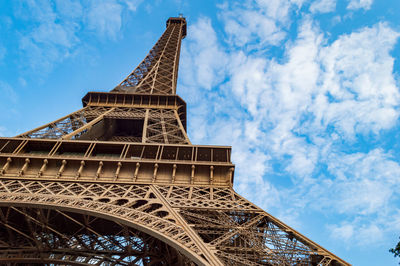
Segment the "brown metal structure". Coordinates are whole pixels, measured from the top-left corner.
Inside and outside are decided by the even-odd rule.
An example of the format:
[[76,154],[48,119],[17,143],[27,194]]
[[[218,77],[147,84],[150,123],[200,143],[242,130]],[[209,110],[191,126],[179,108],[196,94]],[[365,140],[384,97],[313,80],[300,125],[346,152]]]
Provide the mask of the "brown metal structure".
[[180,17],[168,19],[165,32],[138,67],[111,92],[90,92],[82,98],[84,108],[50,123],[12,138],[0,138],[0,264],[26,264],[111,265],[350,265],[237,194],[233,189],[234,166],[230,160],[231,148],[222,146],[206,146],[192,145],[186,133],[186,104],[176,93],[177,78],[181,40],[186,36],[186,19]]

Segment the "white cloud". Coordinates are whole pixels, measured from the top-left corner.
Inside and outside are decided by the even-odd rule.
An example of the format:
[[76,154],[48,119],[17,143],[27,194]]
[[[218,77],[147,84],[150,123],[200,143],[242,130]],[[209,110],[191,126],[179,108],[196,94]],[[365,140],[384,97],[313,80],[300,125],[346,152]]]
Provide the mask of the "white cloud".
[[144,1],[142,0],[122,0],[122,3],[124,3],[130,11],[136,11],[137,7]]
[[42,74],[47,73],[52,70],[54,63],[62,61],[73,53],[74,49],[79,42],[72,28],[62,26],[53,22],[49,22],[40,25],[28,34],[20,38],[20,48],[24,53],[24,60],[28,59],[29,64],[29,68],[38,71]]
[[316,209],[328,215],[340,215],[342,221],[337,224],[330,223],[327,227],[333,239],[338,239],[352,245],[356,243],[362,245],[378,244],[386,238],[384,237],[400,227],[395,223],[400,219],[398,206],[400,183],[398,179],[400,172],[400,165],[391,155],[386,153],[381,149],[375,149],[367,153],[352,153],[348,154],[338,153],[332,153],[325,158],[330,178],[321,176],[312,184],[308,186],[303,185],[290,192],[294,201],[303,201],[307,208]]
[[[316,130],[320,134],[324,132],[327,127],[333,126],[339,135],[346,138],[354,138],[355,134],[372,132],[377,133],[383,129],[389,129],[396,123],[398,116],[399,93],[392,72],[394,61],[390,54],[391,50],[396,42],[399,34],[391,29],[388,25],[380,23],[371,28],[365,28],[359,31],[348,35],[344,35],[330,45],[324,45],[320,35],[310,21],[306,21],[300,29],[299,37],[293,45],[288,45],[286,50],[287,62],[283,64],[260,57],[248,56],[241,53],[235,54],[230,65],[232,89],[253,116],[260,115],[275,124],[276,135],[276,141],[285,136],[291,136],[291,131],[306,130],[309,134]],[[246,12],[240,12],[236,10],[229,18],[223,17],[227,25],[232,25],[232,20],[239,26],[234,31],[231,26],[226,29],[229,36],[235,38],[241,27],[237,22],[246,21]],[[239,47],[251,44],[253,40],[249,36],[259,31],[255,28],[249,27],[246,34],[239,34],[243,38],[233,43]]]
[[71,27],[66,25],[62,25],[52,22],[50,23],[42,24],[33,30],[30,36],[33,42],[37,44],[52,45],[58,45],[62,47],[69,48],[73,46],[78,42],[78,38],[75,35],[75,31],[73,26]]
[[250,43],[255,43],[255,41],[261,41],[261,44],[267,43],[273,45],[277,45],[285,37],[285,33],[278,27],[273,19],[266,17],[256,11],[243,10],[242,13],[241,20],[237,22],[237,19],[233,17],[235,13],[225,12],[224,14],[226,22],[225,27],[225,31],[232,37],[232,41],[235,45],[239,46],[243,46]]
[[348,224],[345,224],[341,225],[336,225],[330,226],[331,234],[332,237],[338,239],[348,241],[353,237],[354,233],[354,229],[352,225]]
[[310,7],[310,11],[313,13],[328,13],[334,11],[336,7],[336,0],[318,0],[314,2],[313,2]]
[[[190,34],[183,44],[182,55],[182,65],[181,70],[184,81],[183,82],[188,85],[195,84],[205,89],[209,90],[223,79],[227,60],[226,55],[218,43],[216,33],[212,27],[210,18],[201,18],[194,24],[189,26]],[[192,53],[197,55],[194,57],[190,57],[191,52]]]
[[289,23],[290,18],[289,18],[291,9],[292,10],[296,10],[300,9],[305,1],[306,0],[256,0],[257,5],[263,12],[268,17],[278,22],[279,23]]
[[35,22],[21,32],[20,48],[24,53],[24,62],[28,62],[28,68],[39,70],[40,74],[45,74],[51,71],[56,62],[61,62],[66,59],[79,53],[83,49],[80,38],[89,32],[99,38],[116,40],[121,33],[122,21],[123,12],[130,12],[135,11],[141,0],[104,0],[85,2],[81,2],[76,0],[68,1],[55,0],[55,2],[43,1],[36,1],[18,2],[15,9],[16,17]]
[[[48,73],[52,69],[54,62],[60,62],[71,55],[79,42],[76,32],[79,28],[77,22],[61,19],[54,8],[53,4],[47,1],[30,1],[25,3],[25,6],[21,6],[15,11],[21,14],[22,18],[29,19],[36,22],[22,31],[19,46],[23,53],[23,58],[24,62],[28,62],[27,67],[43,74]],[[67,6],[70,2],[63,1],[63,11],[68,12]],[[60,14],[64,16],[66,14]]]
[[[179,93],[188,100],[192,110],[189,120],[189,134],[193,143],[204,143],[205,139],[209,143],[235,145],[232,156],[237,166],[236,175],[241,179],[235,179],[235,185],[242,192],[246,194],[257,189],[258,193],[252,193],[251,199],[255,200],[265,207],[275,205],[279,200],[278,191],[268,182],[263,180],[263,176],[270,168],[267,155],[254,145],[262,136],[258,130],[259,126],[257,120],[251,121],[246,121],[241,117],[234,117],[238,112],[238,105],[229,88],[221,84],[226,77],[227,63],[235,64],[244,64],[243,68],[250,73],[257,69],[250,63],[240,62],[240,55],[229,55],[222,47],[218,40],[210,19],[201,17],[197,22],[191,25],[189,29],[190,35],[184,40],[182,51],[181,75],[182,85]],[[203,127],[192,128],[191,125],[208,125]],[[219,91],[211,90],[218,85]],[[200,99],[208,98],[207,104]],[[232,62],[233,58],[237,58],[238,61]],[[255,81],[254,85],[258,85],[259,81]],[[228,118],[223,114],[230,114]],[[257,73],[253,73],[256,79]]]
[[321,77],[321,90],[325,92],[325,96],[320,95],[321,103],[313,110],[319,123],[325,127],[330,124],[347,137],[354,137],[354,133],[367,133],[371,131],[378,134],[379,130],[391,128],[396,122],[399,116],[397,109],[400,99],[400,95],[392,73],[394,60],[390,53],[400,34],[392,30],[388,25],[380,23],[370,28],[365,28],[358,32],[342,36],[330,46],[322,48],[320,56],[324,70]]
[[255,1],[246,1],[242,4],[234,4],[230,5],[226,3],[220,7],[222,11],[220,15],[224,22],[225,31],[229,38],[230,44],[238,46],[247,50],[256,50],[265,49],[265,45],[279,45],[286,36],[286,31],[289,27],[291,23],[290,12],[299,10],[304,2],[303,0],[292,1],[288,0],[257,0]]
[[121,28],[121,15],[123,8],[120,4],[116,1],[96,0],[98,1],[91,1],[88,9],[87,18],[87,24],[89,29],[97,32],[101,36],[110,38],[115,40],[116,39]]
[[328,171],[338,177],[336,183],[331,184],[329,189],[336,195],[335,206],[339,212],[348,213],[357,213],[363,215],[367,215],[382,212],[391,205],[391,199],[400,188],[400,180],[396,177],[400,176],[400,165],[381,149],[375,149],[366,154],[362,153],[348,154],[333,154],[327,158]]
[[381,243],[384,238],[384,232],[381,227],[380,227],[376,224],[364,224],[362,225],[361,225],[358,231],[358,234],[356,238],[358,240],[358,244],[367,246],[376,243]]
[[331,237],[336,240],[340,240],[340,241],[352,246],[353,248],[354,244],[361,246],[366,246],[375,245],[382,242],[384,238],[384,231],[379,227],[375,224],[363,223],[353,221],[353,223],[344,223],[340,225],[329,225],[327,229],[331,231]]
[[[313,28],[303,26],[303,41],[297,40],[287,51],[289,57],[287,63],[275,65],[275,71],[269,69],[276,81],[273,86],[279,93],[273,92],[279,97],[271,97],[271,93],[265,93],[266,99],[273,98],[270,103],[276,111],[276,115],[268,107],[257,115],[268,113],[265,119],[276,122],[270,139],[275,141],[273,152],[292,155],[286,170],[293,176],[303,176],[304,181],[301,186],[287,192],[292,200],[302,207],[319,209],[323,206],[323,211],[341,213],[347,217],[345,227],[336,227],[332,234],[344,239],[349,238],[356,238],[359,244],[380,242],[385,234],[392,229],[385,221],[394,219],[400,182],[394,181],[400,174],[400,165],[382,150],[378,149],[365,153],[342,154],[336,151],[342,140],[354,141],[357,134],[379,134],[381,130],[387,130],[397,125],[399,114],[399,91],[392,73],[393,69],[393,59],[390,53],[400,35],[385,24],[378,24],[370,28],[364,28],[357,32],[339,37],[336,41],[329,45],[318,39],[318,32]],[[322,176],[311,178],[317,173],[312,173],[318,165],[327,165],[331,177]],[[376,237],[366,242],[367,230],[374,230]],[[296,73],[301,73],[296,67],[305,72],[296,77]]]
[[[260,21],[267,19],[281,31],[283,21],[273,20],[273,5],[276,1],[265,2],[259,1],[257,9],[252,6],[245,13],[243,8],[223,6],[221,18],[225,25],[229,48],[224,48],[215,38],[211,23],[204,18],[193,26],[194,36],[185,40],[187,48],[182,57],[182,67],[184,90],[189,88],[195,115],[189,120],[203,128],[190,129],[194,135],[193,142],[227,144],[233,145],[232,157],[236,166],[235,188],[264,208],[286,209],[284,212],[277,211],[281,217],[293,221],[300,217],[302,208],[344,217],[342,222],[328,226],[333,239],[356,239],[358,243],[365,243],[368,230],[374,231],[377,236],[371,243],[382,240],[393,227],[386,221],[398,218],[397,198],[400,184],[396,180],[400,173],[399,162],[392,158],[389,152],[378,148],[361,152],[354,149],[347,154],[340,152],[341,145],[356,142],[359,135],[379,137],[382,130],[390,130],[398,124],[400,96],[393,73],[393,59],[391,52],[400,34],[383,22],[351,33],[341,35],[330,43],[311,18],[306,15],[299,25],[297,39],[283,46],[284,59],[277,59],[267,53],[252,52],[242,48],[261,43],[260,50],[272,44],[267,39],[273,35],[260,33]],[[269,180],[269,175],[279,175],[291,180],[285,189],[277,189],[274,182]],[[201,68],[195,63],[198,55],[205,56],[198,64],[205,64]],[[201,104],[200,98],[207,98],[207,105]],[[204,71],[207,75],[197,76],[196,71]],[[248,16],[255,17],[255,22],[248,22]],[[208,74],[205,70],[213,71],[219,75]],[[211,91],[198,90],[199,86]],[[288,16],[285,23],[291,23]],[[219,91],[212,89],[218,85]],[[281,162],[277,167],[273,162]]]
[[347,7],[349,9],[354,10],[359,9],[363,9],[367,10],[371,8],[373,1],[374,0],[350,0],[350,2]]
[[286,155],[291,157],[286,170],[301,176],[311,175],[317,160],[317,153],[314,147],[308,146],[303,137],[298,137],[295,131],[300,122],[301,113],[307,113],[307,106],[311,104],[311,96],[316,87],[315,85],[319,74],[319,66],[315,61],[318,55],[318,49],[321,39],[311,26],[310,21],[303,25],[299,38],[287,54],[287,62],[283,65],[273,60],[269,61],[262,57],[250,56],[240,53],[233,55],[230,67],[230,79],[229,84],[238,99],[256,121],[264,121],[258,123],[261,127],[257,130],[262,133],[258,143],[278,157]]

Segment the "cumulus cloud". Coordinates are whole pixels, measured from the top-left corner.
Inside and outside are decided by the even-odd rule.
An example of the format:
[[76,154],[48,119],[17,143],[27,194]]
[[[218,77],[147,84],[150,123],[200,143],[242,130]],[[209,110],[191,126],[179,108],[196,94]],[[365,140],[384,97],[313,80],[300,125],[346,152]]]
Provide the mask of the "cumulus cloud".
[[348,3],[347,9],[355,10],[358,9],[363,9],[367,10],[370,9],[373,3],[373,0],[350,0],[349,5]]
[[[183,43],[183,49],[182,76],[186,85],[194,84],[199,85],[203,88],[209,90],[214,86],[220,82],[224,75],[224,71],[226,64],[226,56],[219,43],[218,42],[216,33],[211,24],[211,20],[207,18],[200,18],[196,24],[189,26],[190,35],[188,37],[188,43]],[[197,57],[190,57],[189,53],[195,53]]]
[[[393,181],[399,174],[399,165],[382,150],[374,150],[367,153],[357,153],[345,155],[336,152],[343,141],[355,141],[356,134],[378,134],[382,130],[393,128],[398,120],[399,93],[393,74],[393,59],[390,54],[399,35],[384,23],[362,29],[357,32],[341,36],[331,44],[326,45],[319,30],[307,19],[299,29],[299,38],[286,51],[287,61],[283,64],[275,61],[245,56],[239,64],[231,64],[232,69],[238,66],[237,71],[233,70],[231,78],[232,90],[242,101],[243,105],[254,118],[267,122],[259,122],[261,135],[259,143],[272,158],[279,158],[286,161],[283,169],[292,177],[294,183],[301,182],[304,194],[300,193],[297,198],[297,204],[313,207],[307,199],[318,202],[317,210],[321,202],[326,203],[326,211],[335,208],[336,212],[354,216],[362,215],[357,221],[356,225],[367,224],[373,215],[392,218],[392,214],[382,212],[382,209],[396,206],[394,199],[399,185]],[[330,178],[318,174],[317,167],[328,166]],[[370,223],[371,228],[377,228],[383,232],[388,229],[384,223]],[[244,62],[261,62],[253,69]],[[300,188],[297,187],[287,193],[293,197]],[[361,229],[357,229],[357,233],[361,237]],[[332,203],[331,198],[337,198]]]
[[[381,241],[393,227],[387,221],[396,221],[399,185],[396,180],[400,173],[399,162],[390,155],[390,151],[378,147],[360,151],[356,144],[360,137],[378,139],[383,131],[392,129],[398,125],[400,96],[393,72],[394,59],[391,54],[400,34],[385,23],[380,23],[341,35],[330,41],[310,16],[304,16],[297,29],[297,38],[281,46],[283,59],[267,53],[269,46],[283,41],[286,37],[275,38],[275,33],[284,33],[284,28],[291,24],[289,14],[277,19],[277,11],[286,14],[302,6],[303,1],[256,1],[244,6],[222,6],[220,18],[225,25],[226,47],[216,39],[209,19],[203,18],[192,26],[195,33],[185,41],[187,50],[183,54],[183,90],[189,89],[195,96],[196,102],[190,103],[196,114],[188,120],[196,124],[206,125],[207,130],[189,127],[189,133],[193,132],[194,142],[233,145],[232,159],[236,164],[235,189],[261,206],[274,211],[289,221],[295,222],[303,208],[342,216],[343,222],[326,225],[332,239],[355,240],[359,243],[366,243],[367,232],[372,230],[377,236],[368,243]],[[318,1],[311,5],[312,12],[329,12],[335,5],[335,1]],[[283,190],[273,178],[278,177],[289,180]],[[213,71],[218,74],[197,75],[195,71]],[[268,32],[261,32],[260,27],[272,24]],[[251,49],[252,45],[261,45],[256,53]],[[200,103],[202,98],[206,99],[207,105]],[[196,63],[198,55],[205,57]],[[252,22],[248,22],[250,16],[256,19]],[[342,152],[343,147],[348,149],[347,153]]]
[[318,55],[318,47],[321,41],[320,36],[311,28],[311,22],[303,24],[299,38],[287,55],[287,62],[283,64],[257,56],[248,56],[240,52],[232,57],[232,64],[230,64],[230,79],[229,84],[242,105],[255,120],[259,121],[259,132],[263,133],[258,140],[268,150],[278,156],[289,156],[291,162],[287,165],[286,170],[303,175],[312,174],[317,154],[312,146],[307,146],[304,138],[298,136],[296,130],[301,122],[301,113],[307,114],[307,106],[311,105],[312,95],[316,88],[316,83],[319,73],[319,67],[315,61]]
[[336,0],[320,0],[312,3],[310,7],[310,11],[313,13],[326,13],[334,11],[336,7]]
[[233,17],[235,13],[228,12],[224,12],[225,20],[226,18],[225,30],[231,38],[232,42],[236,45],[241,46],[251,44],[259,43],[261,40],[261,44],[268,43],[272,45],[277,45],[285,37],[285,33],[278,27],[273,19],[266,17],[262,14],[256,11],[242,10],[243,15],[239,21]]
[[[35,70],[40,70],[41,73],[45,73],[51,70],[55,61],[61,61],[68,57],[79,42],[76,32],[78,28],[78,24],[63,20],[59,20],[59,18],[52,3],[45,1],[30,1],[25,3],[15,10],[22,15],[20,16],[25,19],[29,19],[35,22],[29,27],[22,32],[19,45],[20,49],[24,52],[24,57],[28,59],[29,67]],[[63,1],[65,7],[67,6],[67,2]]]
[[70,56],[79,41],[75,34],[74,25],[69,26],[65,26],[58,24],[53,21],[44,23],[35,28],[29,33],[21,37],[20,42],[20,49],[25,53],[24,56],[29,59],[29,67],[42,72],[45,73],[52,69],[54,62],[61,61]]
[[125,4],[127,8],[131,11],[136,11],[138,6],[144,1],[142,0],[121,0],[121,2]]
[[[388,153],[381,149],[372,150],[366,153],[360,152],[345,154],[338,152],[342,141],[356,141],[356,134],[373,135],[377,136],[381,131],[390,129],[397,125],[399,114],[399,92],[393,74],[393,59],[390,53],[397,41],[399,34],[382,22],[350,34],[341,36],[331,44],[325,45],[315,27],[303,25],[300,36],[307,36],[294,43],[288,51],[288,62],[282,65],[278,64],[272,76],[277,80],[273,88],[281,93],[272,98],[273,107],[268,107],[266,113],[271,114],[270,108],[278,108],[276,116],[266,116],[267,121],[275,121],[276,126],[271,132],[277,131],[270,139],[275,141],[272,151],[292,156],[285,170],[295,177],[302,177],[302,185],[289,190],[287,195],[303,206],[318,209],[324,206],[323,211],[341,213],[347,217],[345,225],[335,225],[331,236],[347,239],[354,238],[361,244],[380,242],[391,227],[385,221],[395,219],[398,194],[400,182],[395,181],[399,175],[399,164]],[[328,177],[318,172],[316,167],[328,168]],[[367,240],[368,230],[376,232],[375,238]],[[296,77],[297,67],[305,72]],[[271,94],[267,93],[266,99],[271,98]]]
[[324,125],[333,124],[339,133],[353,138],[355,133],[367,133],[371,131],[378,134],[379,130],[391,128],[396,123],[399,114],[397,110],[400,98],[399,91],[392,73],[394,60],[390,54],[400,34],[394,31],[387,25],[382,22],[370,28],[368,27],[351,34],[342,36],[331,45],[321,50],[321,59],[324,70],[321,77],[321,87],[325,94],[325,99],[320,99],[328,104],[322,104],[313,110],[320,124]]
[[114,1],[98,0],[100,1],[91,1],[88,9],[87,18],[87,24],[89,29],[94,31],[104,37],[108,37],[112,39],[116,39],[119,32],[121,28],[121,18],[122,6],[118,2]]
[[45,23],[47,24],[42,24],[38,27],[33,30],[30,36],[31,40],[37,44],[54,45],[58,45],[64,47],[69,48],[76,44],[78,39],[75,35],[73,28],[71,28],[55,23]]
[[281,43],[287,35],[286,31],[290,27],[291,23],[290,16],[291,12],[298,11],[301,7],[304,1],[300,0],[274,0],[270,1],[260,0],[254,1],[246,1],[241,5],[236,3],[231,5],[226,3],[221,6],[221,17],[224,21],[225,29],[231,44],[250,50],[257,49],[265,49],[265,45],[271,45],[275,46]]
[[400,175],[400,167],[399,163],[394,161],[392,157],[381,149],[376,149],[366,153],[340,154],[334,154],[327,157],[328,171],[338,177],[336,183],[330,185],[330,189],[336,196],[335,206],[339,212],[348,213],[356,213],[364,215],[383,213],[390,208],[393,198],[400,187],[400,182],[397,177]]
[[[263,176],[270,168],[268,161],[270,157],[259,149],[256,145],[260,136],[258,130],[258,120],[249,121],[237,116],[240,112],[238,104],[230,89],[224,85],[227,74],[228,64],[243,64],[243,68],[247,69],[249,73],[257,69],[249,63],[240,62],[240,56],[229,54],[219,42],[210,20],[203,17],[189,27],[190,34],[183,44],[181,68],[182,85],[179,93],[187,100],[192,110],[189,119],[188,132],[192,141],[196,143],[209,143],[236,146],[232,154],[232,158],[238,166],[248,166],[237,168],[236,173],[241,178],[235,180],[235,184],[244,194],[256,190],[260,193],[253,193],[251,199],[262,203],[263,207],[276,205],[279,199],[277,190],[267,181],[263,180]],[[207,125],[207,127],[191,127],[198,124]],[[233,57],[239,61],[233,63]],[[215,90],[216,85],[220,88]]]
[[123,12],[130,12],[135,11],[141,0],[124,0],[96,1],[82,2],[77,0],[67,1],[56,0],[55,2],[43,1],[36,1],[18,2],[15,9],[16,17],[25,20],[29,20],[35,22],[22,31],[19,45],[29,63],[28,67],[38,70],[42,73],[46,73],[50,71],[56,62],[61,62],[66,59],[79,53],[82,48],[81,41],[79,36],[91,34],[100,39],[107,39],[116,40],[121,33],[122,21]]
[[337,225],[329,226],[331,231],[331,236],[336,239],[338,239],[348,241],[353,237],[354,233],[354,229],[353,225],[349,224],[343,224],[341,225]]
[[[280,23],[287,24],[290,20],[290,10],[297,10],[301,8],[305,0],[256,0],[253,8],[258,9],[268,17]],[[247,4],[247,9],[249,6]]]

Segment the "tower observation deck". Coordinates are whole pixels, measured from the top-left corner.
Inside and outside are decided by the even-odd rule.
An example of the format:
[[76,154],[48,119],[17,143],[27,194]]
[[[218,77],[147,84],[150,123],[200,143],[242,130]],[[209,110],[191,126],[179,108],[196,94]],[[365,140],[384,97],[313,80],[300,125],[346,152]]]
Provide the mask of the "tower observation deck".
[[233,191],[234,165],[231,161],[231,147],[219,146],[192,145],[186,131],[186,102],[176,94],[181,41],[187,34],[186,20],[182,17],[172,17],[167,20],[165,31],[141,63],[119,84],[109,92],[89,92],[82,98],[83,108],[47,124],[14,137],[0,137],[0,264],[129,265],[350,265],[343,260],[277,219]]

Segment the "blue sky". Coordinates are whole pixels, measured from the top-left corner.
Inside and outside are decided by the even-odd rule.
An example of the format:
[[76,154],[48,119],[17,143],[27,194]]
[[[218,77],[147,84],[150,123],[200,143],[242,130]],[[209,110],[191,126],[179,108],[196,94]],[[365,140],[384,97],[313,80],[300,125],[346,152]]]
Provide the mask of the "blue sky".
[[232,145],[233,149],[232,160],[236,164],[235,188],[239,193],[315,241],[354,265],[397,265],[397,261],[388,251],[398,240],[400,233],[400,86],[400,16],[400,0],[318,0],[192,1],[129,0],[89,1],[0,1],[0,136],[13,136],[70,113],[81,107],[81,97],[89,90],[107,91],[112,89],[141,61],[163,32],[167,18],[183,12],[188,22],[188,35],[182,45],[178,92],[188,103],[188,132],[192,142],[198,144]]

